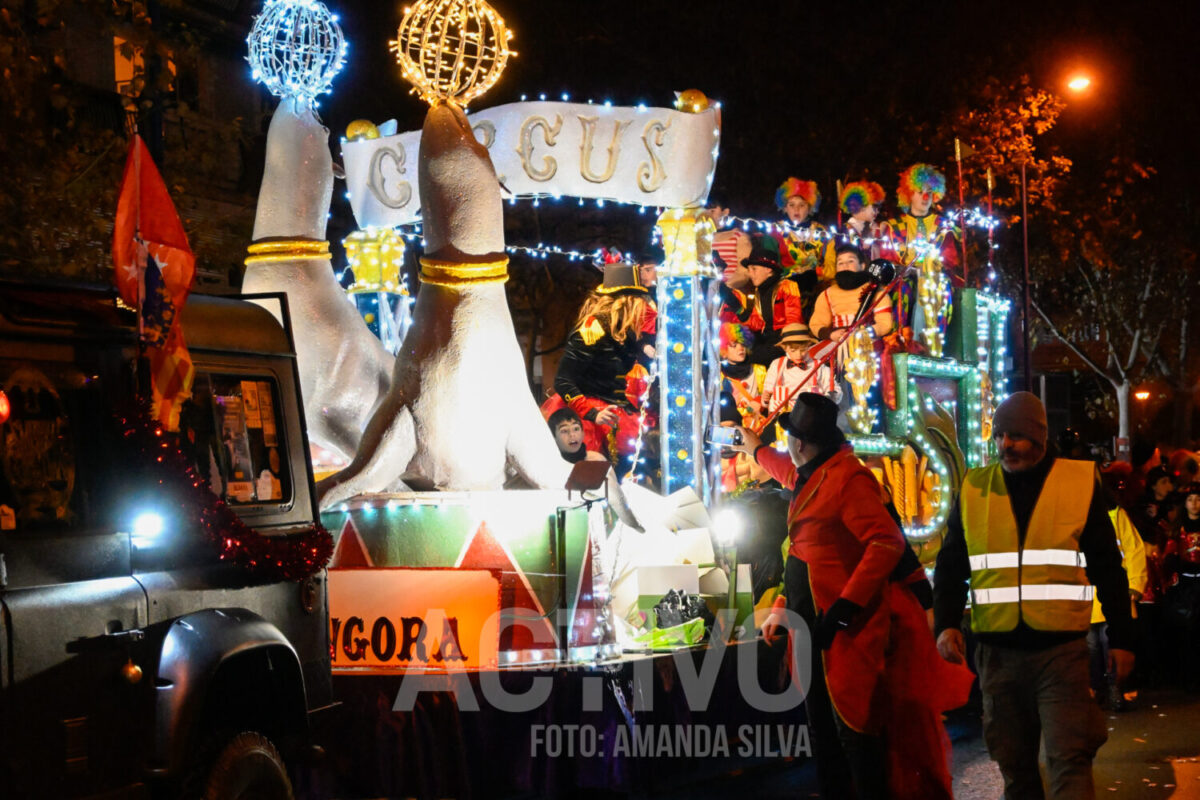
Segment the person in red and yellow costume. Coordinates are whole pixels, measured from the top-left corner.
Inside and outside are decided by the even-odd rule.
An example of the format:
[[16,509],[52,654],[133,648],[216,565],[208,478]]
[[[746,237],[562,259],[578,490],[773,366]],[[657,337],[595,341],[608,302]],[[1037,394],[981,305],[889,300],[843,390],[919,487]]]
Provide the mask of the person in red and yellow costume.
[[748,427],[757,427],[756,421],[763,415],[764,402],[762,398],[764,379],[768,368],[747,360],[755,339],[754,333],[746,326],[734,323],[725,323],[720,326],[719,336],[721,363],[721,376],[727,387],[742,424]]
[[[932,330],[943,330],[948,323],[950,312],[950,285],[963,285],[958,271],[959,261],[956,232],[950,220],[937,212],[934,207],[945,195],[945,175],[931,165],[917,162],[901,173],[897,194],[897,201],[903,213],[897,218],[888,223],[891,255],[901,266],[915,268],[917,279],[904,282],[898,291],[897,306],[900,328],[923,327],[925,344],[931,355],[941,357],[940,346]],[[922,321],[914,327],[912,316],[913,306],[919,302],[923,310]]]
[[[973,677],[965,668],[946,665],[939,660],[920,600],[909,586],[912,576],[924,577],[898,526],[885,507],[879,483],[856,457],[836,424],[837,406],[821,394],[802,392],[790,413],[779,419],[787,434],[787,454],[764,445],[747,430],[742,448],[793,494],[788,514],[790,544],[785,570],[783,605],[806,622],[812,630],[813,681],[805,701],[816,752],[822,798],[951,798],[951,783],[946,761],[949,744],[941,727],[940,712],[964,704]],[[769,636],[776,619],[770,619],[763,636]]]
[[[748,360],[749,350],[755,339],[753,332],[746,326],[734,323],[723,323],[719,331],[722,382],[720,399],[722,424],[737,424],[754,429],[761,427],[764,416],[763,386],[767,368]],[[721,462],[723,491],[733,492],[743,485],[769,480],[761,468],[745,453],[723,453]]]
[[[554,382],[555,392],[582,418],[587,436],[594,433],[606,446],[607,454],[614,463],[633,454],[639,434],[640,407],[648,375],[645,364],[654,357],[653,340],[655,320],[647,289],[641,284],[637,266],[625,262],[611,261],[603,266],[603,283],[589,295],[579,313],[575,329],[569,337]],[[552,411],[550,399],[542,408],[544,416]],[[652,424],[654,418],[647,414],[647,422]]]
[[828,279],[829,275],[824,274],[824,265],[830,234],[826,227],[813,219],[821,204],[821,193],[815,181],[806,181],[790,177],[778,187],[775,197],[776,205],[785,215],[784,224],[785,230],[774,235],[778,242],[785,274],[812,272],[817,280]]
[[749,256],[741,261],[746,269],[753,289],[752,296],[735,289],[723,282],[719,288],[723,303],[722,320],[736,319],[756,334],[749,361],[766,366],[784,353],[777,345],[784,327],[790,324],[803,322],[801,291],[795,281],[784,278],[776,240],[770,237],[760,236],[755,239]]

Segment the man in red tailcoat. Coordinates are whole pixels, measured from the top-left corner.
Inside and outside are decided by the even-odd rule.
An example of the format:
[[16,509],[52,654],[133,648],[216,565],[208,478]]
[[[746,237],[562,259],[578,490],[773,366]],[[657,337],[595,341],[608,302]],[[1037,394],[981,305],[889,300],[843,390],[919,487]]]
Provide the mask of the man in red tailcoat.
[[779,421],[787,433],[787,454],[762,445],[752,433],[743,430],[744,449],[782,485],[795,491],[788,513],[790,544],[785,576],[786,607],[806,621],[812,631],[814,677],[806,701],[823,797],[893,798],[897,797],[950,798],[951,785],[939,712],[964,704],[972,676],[963,668],[944,670],[920,604],[907,584],[920,573],[906,565],[916,561],[896,523],[885,507],[878,481],[856,457],[836,424],[837,407],[829,398],[813,393],[800,393],[791,412]]

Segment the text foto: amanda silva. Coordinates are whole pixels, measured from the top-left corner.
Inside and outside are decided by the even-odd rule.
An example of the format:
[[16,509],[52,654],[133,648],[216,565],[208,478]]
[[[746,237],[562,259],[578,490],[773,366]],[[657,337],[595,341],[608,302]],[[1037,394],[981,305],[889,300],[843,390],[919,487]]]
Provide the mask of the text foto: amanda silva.
[[531,756],[566,757],[608,755],[633,757],[751,757],[755,758],[812,756],[807,725],[746,724],[731,728],[721,725],[650,725],[630,727],[622,725],[612,730],[602,731],[595,726],[583,724],[539,724],[531,727]]

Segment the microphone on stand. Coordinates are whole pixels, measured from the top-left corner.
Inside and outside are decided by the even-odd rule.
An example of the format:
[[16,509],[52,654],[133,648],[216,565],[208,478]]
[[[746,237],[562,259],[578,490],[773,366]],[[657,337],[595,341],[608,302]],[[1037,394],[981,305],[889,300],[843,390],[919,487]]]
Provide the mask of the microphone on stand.
[[892,261],[883,258],[877,258],[869,262],[863,271],[870,276],[869,288],[864,294],[863,298],[853,320],[856,322],[863,317],[875,302],[875,296],[880,286],[887,286],[891,284],[895,277],[897,267]]

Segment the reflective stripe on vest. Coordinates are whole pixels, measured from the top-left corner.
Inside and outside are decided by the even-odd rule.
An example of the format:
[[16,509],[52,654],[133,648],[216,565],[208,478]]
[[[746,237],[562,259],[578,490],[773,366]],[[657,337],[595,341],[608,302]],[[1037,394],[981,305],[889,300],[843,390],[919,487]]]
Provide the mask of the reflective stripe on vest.
[[1052,600],[1091,601],[1094,595],[1094,586],[1057,585],[1024,585],[1020,587],[1010,587],[995,589],[982,589],[974,592],[974,606],[1008,603],[1017,603],[1023,600]]
[[1014,630],[1022,619],[1032,629],[1052,631],[1085,631],[1090,623],[1092,590],[1085,575],[1086,559],[1079,549],[1079,538],[1086,522],[1095,482],[1095,468],[1092,463],[1059,458],[1051,468],[1030,518],[1023,551],[1019,546],[1019,535],[999,463],[968,471],[960,497],[961,515],[971,569],[972,625],[976,632],[1004,632]]
[[1031,566],[1038,565],[1057,565],[1086,567],[1086,557],[1082,552],[1067,550],[1033,550],[1025,549],[1021,555],[1016,552],[996,553],[987,553],[969,557],[971,570],[1015,568],[1022,564]]

